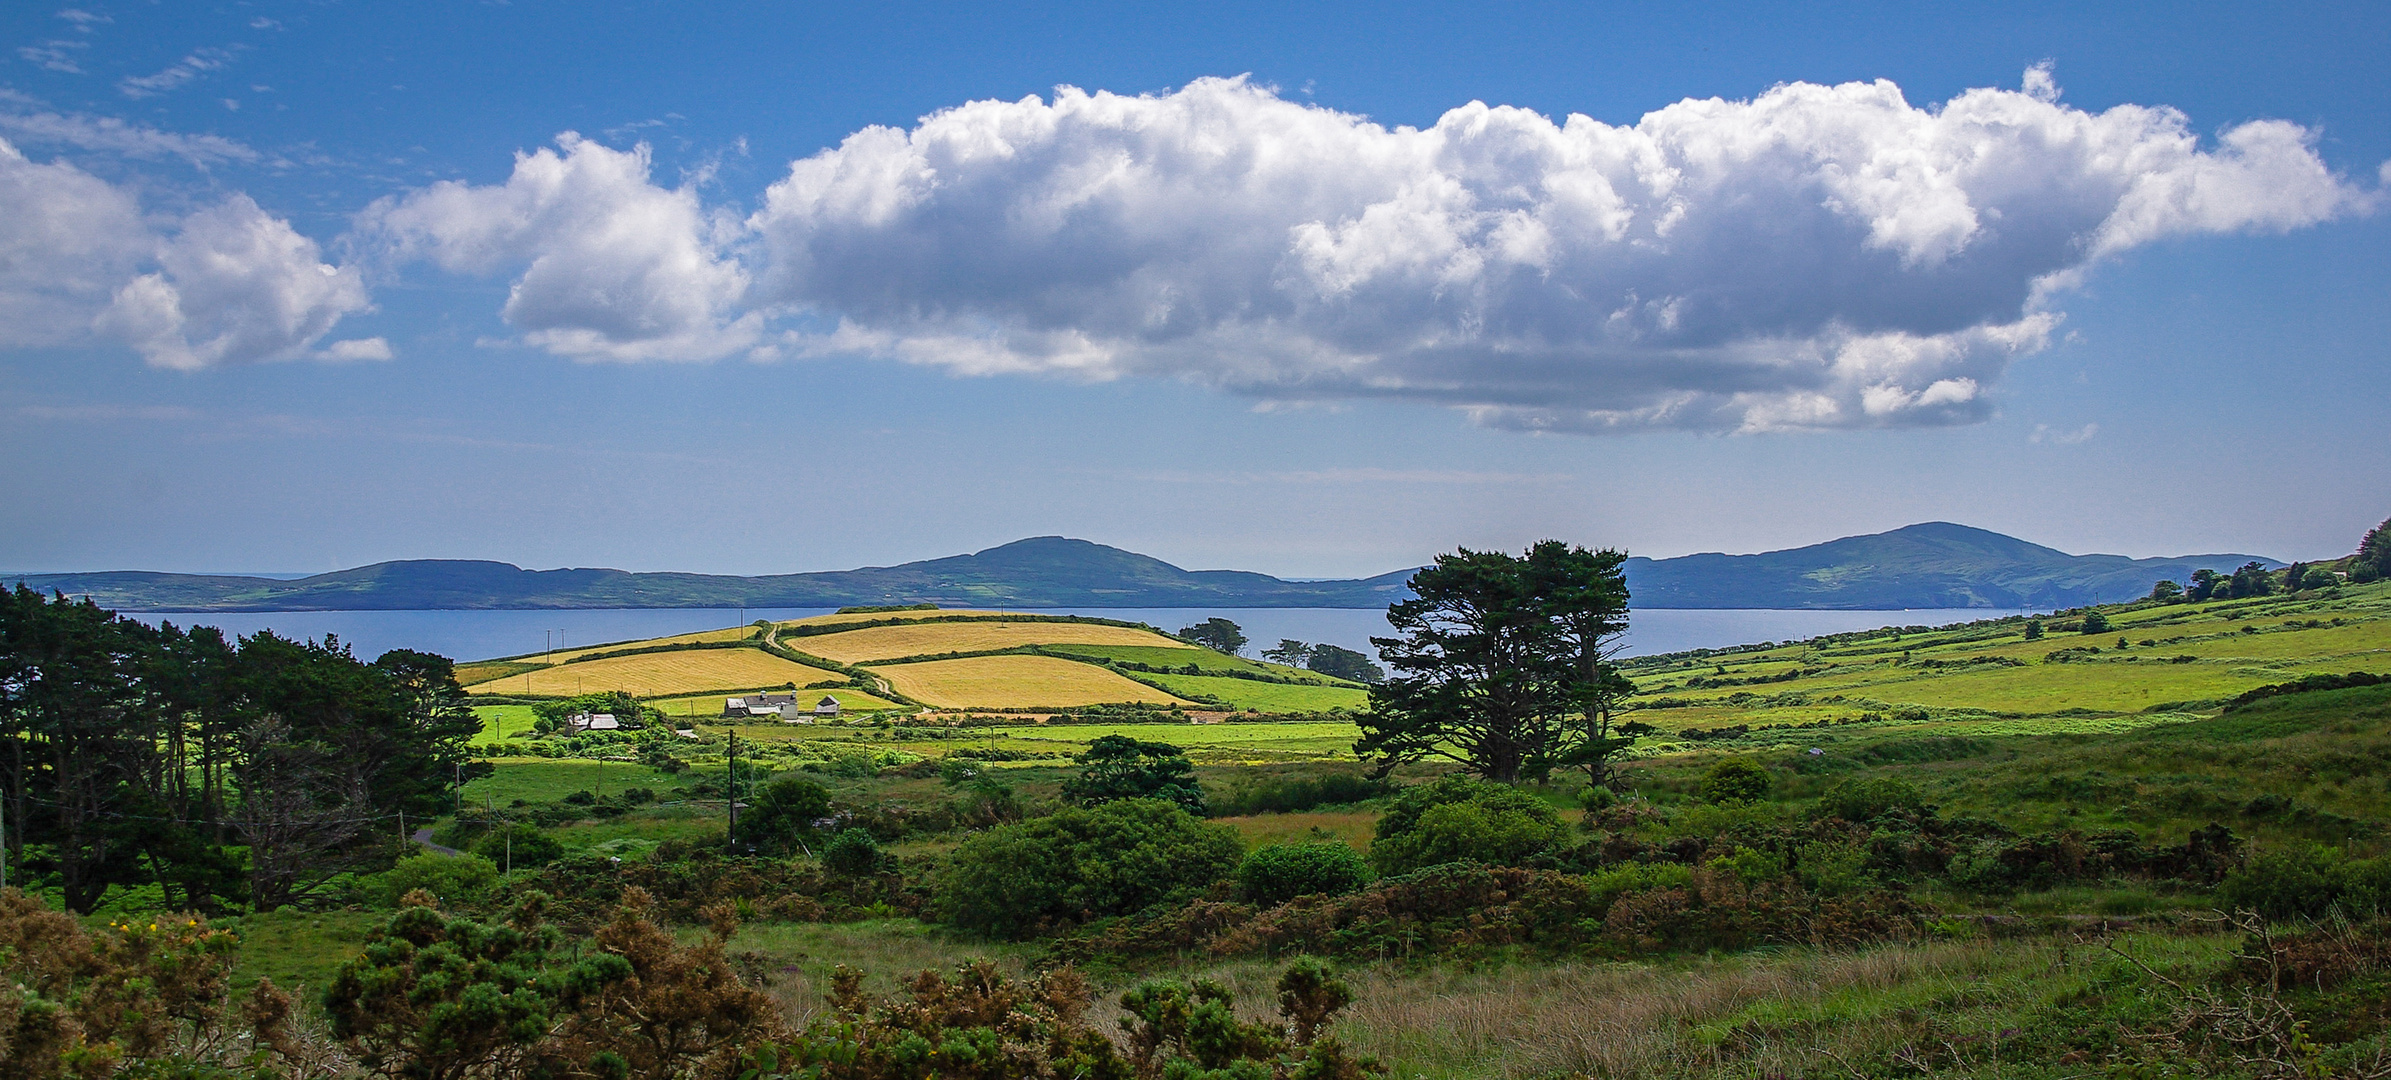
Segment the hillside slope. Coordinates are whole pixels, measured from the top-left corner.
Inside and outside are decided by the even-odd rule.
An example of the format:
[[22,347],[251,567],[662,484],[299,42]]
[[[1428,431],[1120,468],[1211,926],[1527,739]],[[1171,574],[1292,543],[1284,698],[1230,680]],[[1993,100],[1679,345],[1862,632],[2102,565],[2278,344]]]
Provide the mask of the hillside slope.
[[2185,581],[2199,567],[2228,572],[2252,560],[2273,568],[2283,564],[2257,555],[2223,554],[2137,559],[2114,555],[2073,555],[1994,532],[1945,522],[1931,522],[1799,548],[1751,555],[1699,554],[1663,560],[1631,559],[1626,572],[1636,606],[1655,608],[1823,608],[1864,610],[1914,608],[2060,608],[2140,597],[2160,578]]
[[[1364,579],[1295,582],[1249,571],[1186,570],[1155,558],[1083,540],[1049,536],[1022,540],[974,553],[893,566],[754,577],[593,569],[528,570],[491,561],[419,560],[389,562],[292,580],[141,572],[18,575],[13,579],[38,590],[90,596],[104,607],[138,611],[253,611],[732,607],[819,607],[921,603],[992,608],[1135,607],[1381,607],[1408,596],[1409,568]],[[1668,559],[1631,558],[1625,572],[1639,608],[2055,608],[2140,596],[2159,578],[2182,580],[2201,566],[2225,572],[2251,560],[2278,567],[2277,561],[2239,553],[2135,560],[2113,555],[2073,555],[1986,530],[1936,521],[1794,549],[1750,555],[1700,554]]]

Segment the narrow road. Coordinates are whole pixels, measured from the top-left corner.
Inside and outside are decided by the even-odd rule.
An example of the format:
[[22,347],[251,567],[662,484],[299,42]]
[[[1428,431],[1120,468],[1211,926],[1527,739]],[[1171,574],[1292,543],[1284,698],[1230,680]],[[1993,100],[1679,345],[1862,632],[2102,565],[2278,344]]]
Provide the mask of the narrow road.
[[449,856],[459,856],[464,853],[456,849],[432,842],[433,828],[426,827],[417,830],[409,837],[413,842],[432,852]]

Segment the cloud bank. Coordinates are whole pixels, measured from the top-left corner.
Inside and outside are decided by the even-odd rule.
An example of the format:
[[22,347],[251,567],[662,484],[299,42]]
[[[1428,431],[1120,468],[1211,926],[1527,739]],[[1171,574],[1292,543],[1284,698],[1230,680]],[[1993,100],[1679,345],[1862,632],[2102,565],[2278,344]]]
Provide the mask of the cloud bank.
[[[2095,113],[2064,105],[2048,69],[2035,68],[2017,90],[1980,89],[1922,108],[1889,82],[1780,86],[1747,101],[1683,100],[1623,126],[1471,102],[1424,128],[1385,126],[1226,78],[1143,97],[1061,88],[1048,98],[966,103],[903,128],[871,127],[791,166],[750,208],[708,198],[709,176],[659,184],[646,146],[619,150],[571,134],[517,159],[501,184],[439,183],[381,200],[360,215],[343,248],[394,274],[412,263],[511,283],[501,315],[526,344],[581,361],[641,362],[863,354],[977,374],[1178,378],[1275,403],[1383,397],[1449,406],[1493,427],[1578,433],[1663,428],[1734,431],[1956,424],[1984,419],[2008,364],[2045,346],[2062,315],[2054,302],[2103,260],[2170,237],[2288,230],[2371,209],[2382,194],[2332,173],[2298,124],[2257,120],[2202,139],[2175,110],[2126,105]],[[274,358],[382,359],[392,352],[380,338],[315,347],[341,316],[369,306],[357,271],[324,263],[315,244],[241,196],[173,223],[145,219],[126,193],[67,164],[35,164],[0,142],[0,186],[42,212],[0,220],[0,336],[46,340],[91,331],[129,341],[154,364],[178,368]],[[44,119],[19,135],[114,146],[145,132]],[[227,161],[246,147],[145,139],[145,153]]]
[[874,127],[794,166],[749,220],[765,254],[754,299],[838,319],[837,330],[801,339],[803,349],[857,349],[972,372],[1180,375],[1266,398],[1397,397],[1457,406],[1493,426],[1580,432],[1658,426],[1737,430],[1959,423],[1986,415],[1987,390],[2014,356],[2042,347],[2057,317],[2043,297],[2103,258],[2171,235],[2297,228],[2359,207],[2368,197],[2327,170],[2299,126],[2267,120],[2232,128],[2205,150],[2177,111],[2126,106],[2095,114],[2063,106],[2040,68],[2022,91],[1974,90],[1934,109],[1911,106],[1891,82],[1781,86],[1748,102],[1682,101],[1625,127],[1471,103],[1425,129],[1393,128],[1280,98],[1238,80],[1203,80],[1169,96],[1129,97],[1064,89],[1050,101],[978,102],[929,117],[909,132]]
[[344,359],[388,358],[391,349],[381,338],[337,343],[320,354],[308,352],[344,315],[371,307],[358,271],[321,262],[318,245],[241,195],[175,220],[145,214],[133,194],[64,162],[38,163],[0,139],[0,242],[0,347],[75,345],[98,339],[128,343],[154,366],[182,369],[295,358]]

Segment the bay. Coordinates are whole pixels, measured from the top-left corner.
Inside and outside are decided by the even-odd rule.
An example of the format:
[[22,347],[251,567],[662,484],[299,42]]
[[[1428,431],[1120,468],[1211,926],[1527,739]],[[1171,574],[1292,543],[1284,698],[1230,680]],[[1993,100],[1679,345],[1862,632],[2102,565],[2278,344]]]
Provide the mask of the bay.
[[[124,613],[147,623],[214,626],[230,636],[269,630],[287,638],[316,640],[331,634],[362,658],[371,659],[390,649],[412,649],[465,660],[529,654],[549,648],[583,647],[734,626],[757,619],[785,620],[830,613],[828,608],[693,609],[452,610],[205,613]],[[1624,653],[1640,655],[1803,638],[1895,626],[1931,626],[2024,614],[2019,610],[1966,608],[1877,611],[1749,609],[1643,609],[1632,612]],[[1382,609],[1253,608],[1025,609],[1030,614],[1078,614],[1149,624],[1168,632],[1217,616],[1237,623],[1250,641],[1246,653],[1252,656],[1284,639],[1332,644],[1375,656],[1368,639],[1391,634]]]

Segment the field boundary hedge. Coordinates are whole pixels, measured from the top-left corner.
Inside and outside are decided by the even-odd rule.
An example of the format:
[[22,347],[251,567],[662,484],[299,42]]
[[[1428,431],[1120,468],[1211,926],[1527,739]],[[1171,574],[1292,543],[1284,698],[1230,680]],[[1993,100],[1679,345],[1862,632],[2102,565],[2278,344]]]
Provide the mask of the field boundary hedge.
[[890,626],[985,622],[1035,622],[1088,624],[1145,630],[1166,637],[1171,636],[1148,624],[1088,616],[1058,615],[957,615],[938,617],[897,617],[830,624],[798,625],[776,627],[776,636],[795,637],[826,636],[853,631]]

